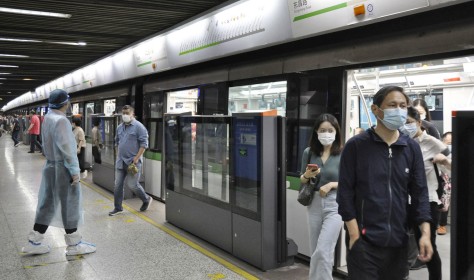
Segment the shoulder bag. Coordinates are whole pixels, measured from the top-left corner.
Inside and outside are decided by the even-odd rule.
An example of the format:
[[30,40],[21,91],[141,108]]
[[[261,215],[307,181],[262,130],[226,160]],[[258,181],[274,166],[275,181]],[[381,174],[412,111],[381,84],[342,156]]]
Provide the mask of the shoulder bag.
[[444,212],[448,211],[450,205],[451,193],[451,183],[450,179],[447,175],[442,173],[440,174],[439,172],[436,164],[434,164],[434,169],[436,173],[436,176],[438,180],[438,186],[437,191],[438,197],[441,202],[442,203],[438,205],[438,210],[442,212]]
[[[313,198],[317,183],[317,180],[310,178],[307,183],[301,183],[298,195],[297,201],[304,206],[309,206],[311,203]],[[311,151],[309,151],[308,160],[307,164],[311,163],[310,162],[311,156]]]

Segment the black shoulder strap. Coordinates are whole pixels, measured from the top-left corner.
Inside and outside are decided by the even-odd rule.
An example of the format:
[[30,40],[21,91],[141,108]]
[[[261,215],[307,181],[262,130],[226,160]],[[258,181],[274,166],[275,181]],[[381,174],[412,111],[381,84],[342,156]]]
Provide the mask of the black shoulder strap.
[[308,157],[307,164],[310,164],[311,156],[312,156],[311,147],[308,154]]
[[441,177],[436,163],[433,163],[435,172],[436,172],[436,177],[438,181],[439,184],[442,184],[443,180]]

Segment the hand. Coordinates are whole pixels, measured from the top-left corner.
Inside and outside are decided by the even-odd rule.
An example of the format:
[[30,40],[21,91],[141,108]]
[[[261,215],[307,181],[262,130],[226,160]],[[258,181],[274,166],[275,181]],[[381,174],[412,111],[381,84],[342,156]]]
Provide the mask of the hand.
[[306,170],[304,174],[304,177],[309,178],[313,178],[317,176],[320,172],[320,171],[319,167],[317,170],[313,171],[311,170],[313,169],[307,168],[306,169]]
[[81,149],[79,148],[77,148],[77,153],[78,155],[81,151]]
[[134,158],[133,161],[134,164],[137,165],[139,160],[139,158]]
[[433,252],[432,244],[431,243],[430,236],[425,234],[426,235],[422,235],[419,241],[419,252],[418,259],[421,261],[426,263],[427,262],[431,260]]
[[326,197],[331,190],[332,190],[331,183],[329,183],[325,184],[326,185],[320,187],[319,192],[320,196],[322,197]]
[[354,244],[360,237],[360,235],[354,237],[350,237],[349,244],[349,248],[347,249],[351,250]]
[[79,181],[80,183],[80,178],[79,174],[74,174],[76,175],[72,175],[72,181],[71,186],[74,186],[78,185]]

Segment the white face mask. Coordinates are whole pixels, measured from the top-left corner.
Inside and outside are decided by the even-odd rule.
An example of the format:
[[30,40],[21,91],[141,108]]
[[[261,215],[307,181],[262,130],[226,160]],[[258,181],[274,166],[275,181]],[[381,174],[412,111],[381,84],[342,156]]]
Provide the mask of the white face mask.
[[129,115],[122,115],[122,118],[123,122],[128,123],[130,123],[132,119],[133,118]]
[[321,143],[323,146],[327,146],[332,144],[335,140],[336,132],[331,133],[327,132],[323,133],[318,133],[318,139]]
[[425,120],[426,118],[426,114],[420,114],[420,118],[421,120]]
[[405,126],[400,127],[400,131],[405,134],[409,136],[410,138],[414,138],[418,131],[418,128],[416,123],[414,121],[413,123],[407,124],[403,125]]

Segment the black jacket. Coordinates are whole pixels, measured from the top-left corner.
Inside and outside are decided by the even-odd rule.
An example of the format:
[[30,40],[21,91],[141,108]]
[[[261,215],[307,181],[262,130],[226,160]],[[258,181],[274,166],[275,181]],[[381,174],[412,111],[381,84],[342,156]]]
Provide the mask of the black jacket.
[[[396,142],[389,147],[375,132],[372,128],[350,139],[346,144],[342,153],[340,163],[340,172],[337,199],[339,206],[339,213],[344,221],[356,219],[362,235],[366,240],[375,245],[385,247],[397,247],[406,245],[408,222],[409,218],[417,224],[431,220],[427,186],[422,154],[419,144],[402,133]],[[411,200],[411,208],[409,209],[408,198],[410,194]]]

